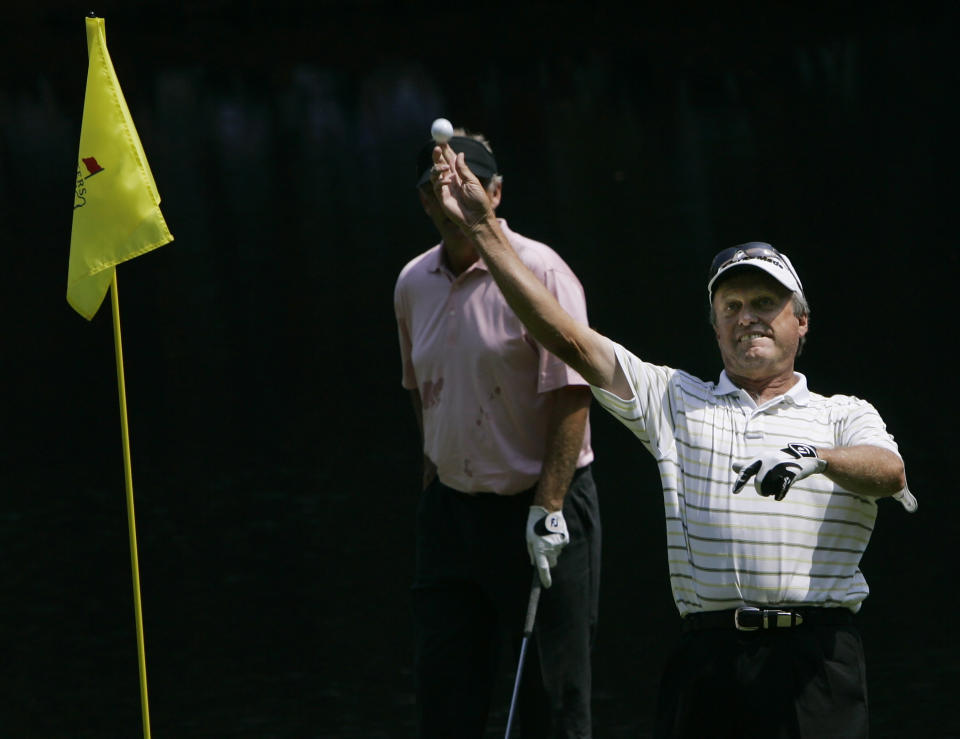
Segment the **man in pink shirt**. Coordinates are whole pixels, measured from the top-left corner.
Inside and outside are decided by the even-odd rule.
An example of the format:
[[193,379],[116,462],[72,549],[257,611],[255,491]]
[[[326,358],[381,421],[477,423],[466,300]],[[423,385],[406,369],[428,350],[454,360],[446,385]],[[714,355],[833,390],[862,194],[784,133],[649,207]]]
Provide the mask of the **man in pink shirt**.
[[[544,588],[519,693],[519,721],[523,737],[591,737],[591,656],[599,590],[600,522],[591,462],[588,413],[591,394],[587,382],[533,339],[507,304],[472,245],[442,211],[429,181],[433,143],[426,143],[418,156],[418,191],[423,208],[440,233],[442,242],[410,261],[399,274],[394,296],[403,370],[402,383],[410,392],[423,443],[423,488],[417,513],[416,572],[412,591],[416,638],[415,673],[420,737],[483,737],[502,645],[515,657],[521,638],[533,564]],[[574,273],[551,248],[515,233],[499,222],[522,259],[572,315],[587,325],[584,291]],[[457,132],[449,144],[464,154],[496,205],[502,197],[502,179],[486,139]]]

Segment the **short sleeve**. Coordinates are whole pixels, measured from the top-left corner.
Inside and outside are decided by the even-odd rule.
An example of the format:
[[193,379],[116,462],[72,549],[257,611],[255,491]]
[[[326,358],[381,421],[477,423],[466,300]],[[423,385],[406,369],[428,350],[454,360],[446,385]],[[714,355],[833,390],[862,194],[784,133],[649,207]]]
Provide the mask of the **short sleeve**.
[[673,381],[677,374],[675,369],[644,362],[616,342],[612,342],[616,358],[633,394],[630,399],[622,399],[615,394],[595,386],[591,386],[592,393],[601,406],[633,432],[659,460],[674,446],[673,425],[670,414],[671,407],[670,396],[674,386]]
[[837,436],[837,446],[871,445],[885,448],[899,455],[898,447],[892,435],[886,430],[886,426],[875,407],[867,401],[857,398],[851,398],[851,405],[847,408],[845,416],[838,425]]
[[418,388],[416,376],[412,360],[412,343],[409,328],[409,319],[405,297],[402,285],[402,275],[395,286],[394,297],[394,307],[397,324],[402,370],[402,387],[410,390]]

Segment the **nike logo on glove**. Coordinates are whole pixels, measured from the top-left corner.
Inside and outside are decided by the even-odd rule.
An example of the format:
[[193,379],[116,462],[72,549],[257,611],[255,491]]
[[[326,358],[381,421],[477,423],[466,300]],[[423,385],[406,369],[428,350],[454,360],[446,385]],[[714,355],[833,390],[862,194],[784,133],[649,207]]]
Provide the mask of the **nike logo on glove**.
[[734,463],[732,467],[734,471],[739,473],[732,492],[737,495],[750,479],[755,476],[754,484],[758,494],[764,497],[772,496],[778,501],[782,500],[795,482],[816,473],[823,472],[828,464],[818,456],[816,446],[804,443],[790,443],[779,451],[757,457],[746,464]]

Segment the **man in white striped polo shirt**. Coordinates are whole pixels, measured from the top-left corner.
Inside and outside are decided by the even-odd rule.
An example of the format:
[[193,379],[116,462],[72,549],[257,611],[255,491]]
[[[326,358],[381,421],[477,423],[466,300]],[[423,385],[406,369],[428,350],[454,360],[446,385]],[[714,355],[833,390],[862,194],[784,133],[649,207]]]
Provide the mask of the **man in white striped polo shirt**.
[[433,186],[447,213],[473,241],[512,309],[548,350],[568,363],[589,382],[598,401],[637,436],[658,462],[663,485],[671,585],[683,625],[681,638],[662,676],[655,735],[666,737],[778,736],[789,737],[866,737],[869,730],[862,644],[853,619],[869,591],[858,566],[873,527],[879,498],[894,496],[910,511],[916,508],[896,445],[873,405],[852,396],[820,396],[793,367],[809,328],[809,310],[799,278],[788,258],[768,244],[753,242],[720,252],[711,267],[708,287],[712,321],[724,366],[718,382],[706,382],[679,370],[648,364],[616,343],[571,318],[523,265],[498,227],[489,204],[465,162],[446,147],[434,149]]

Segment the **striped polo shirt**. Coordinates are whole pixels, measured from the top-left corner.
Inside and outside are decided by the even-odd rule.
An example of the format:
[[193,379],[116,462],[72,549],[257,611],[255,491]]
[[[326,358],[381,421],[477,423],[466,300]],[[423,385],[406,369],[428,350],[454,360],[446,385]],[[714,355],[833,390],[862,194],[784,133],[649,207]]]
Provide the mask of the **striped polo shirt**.
[[751,481],[737,496],[731,492],[737,475],[731,467],[798,441],[824,448],[866,444],[900,452],[873,405],[850,395],[821,396],[808,390],[805,376],[795,372],[797,382],[788,392],[758,405],[723,372],[718,383],[706,382],[682,371],[647,363],[614,342],[615,355],[633,391],[633,398],[626,400],[593,386],[595,398],[639,438],[657,461],[663,488],[670,576],[673,595],[680,614],[733,608],[745,605],[791,605],[844,606],[857,612],[870,589],[858,567],[874,526],[877,509],[876,499],[851,493],[820,473],[796,482],[782,501],[758,495]]

